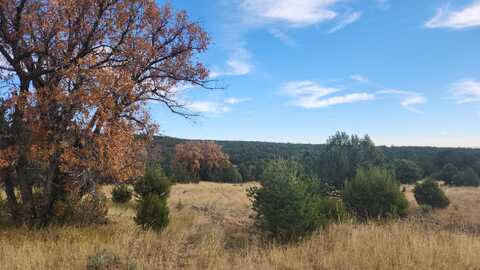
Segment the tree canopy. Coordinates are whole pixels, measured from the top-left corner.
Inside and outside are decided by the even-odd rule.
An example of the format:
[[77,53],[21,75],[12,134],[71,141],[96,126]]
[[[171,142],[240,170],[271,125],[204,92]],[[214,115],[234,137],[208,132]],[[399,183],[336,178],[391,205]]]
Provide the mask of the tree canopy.
[[[184,11],[175,12],[169,5],[158,6],[153,0],[6,0],[0,2],[0,65],[2,85],[0,162],[2,178],[12,215],[16,217],[24,216],[32,220],[39,218],[43,224],[49,222],[54,204],[67,191],[86,192],[98,181],[112,179],[123,181],[135,178],[142,174],[144,167],[141,157],[146,143],[157,128],[150,119],[146,103],[154,101],[162,103],[175,112],[187,114],[176,95],[176,89],[186,83],[206,87],[208,71],[202,63],[198,62],[196,55],[205,51],[210,41],[208,36],[197,23],[191,22]],[[34,201],[33,187],[39,189],[40,201]],[[18,197],[15,189],[21,190]]]
[[381,165],[384,161],[383,153],[378,150],[368,135],[361,138],[355,135],[350,136],[343,132],[338,132],[329,138],[324,151],[316,162],[316,172],[319,177],[325,181],[330,183],[337,187],[343,187],[343,184],[348,180],[354,177],[358,168],[363,165]]
[[419,180],[423,177],[423,170],[414,162],[410,160],[404,159],[399,159],[394,162],[396,178],[402,183],[406,184],[410,184],[414,183]]
[[[192,142],[175,145],[175,157],[172,162],[172,166],[178,170],[179,168],[184,168],[194,178],[204,180],[211,180],[217,171],[224,169],[231,166],[229,158],[222,150],[221,146],[213,142]],[[178,180],[183,181],[183,178]],[[218,179],[212,179],[214,180],[220,180]]]
[[[331,178],[327,176],[337,173],[327,165],[334,162],[326,153],[328,148],[328,144],[302,144],[247,141],[213,141],[222,147],[222,151],[229,156],[231,163],[238,167],[244,181],[259,180],[268,161],[279,159],[291,159],[300,162],[307,173],[317,175],[324,181]],[[407,160],[410,165],[414,162],[422,171],[415,170],[415,175],[420,172],[420,178],[430,176],[440,180],[445,180],[437,176],[443,168],[443,162],[437,163],[440,156],[452,153],[453,157],[443,157],[455,163],[454,167],[463,168],[471,167],[480,175],[480,149],[460,148],[420,147],[396,146],[375,146],[370,138],[369,148],[364,146],[365,152],[372,154],[356,155],[366,157],[361,163],[371,163],[395,169],[397,160]],[[174,158],[175,148],[177,144],[192,142],[206,142],[201,140],[188,140],[163,136],[157,136],[149,147],[149,159],[161,162],[167,175],[171,175],[171,162]],[[337,147],[339,149],[349,149],[348,146]],[[330,155],[336,157],[345,155]],[[358,164],[356,161],[350,164]],[[399,176],[399,180],[403,181]]]

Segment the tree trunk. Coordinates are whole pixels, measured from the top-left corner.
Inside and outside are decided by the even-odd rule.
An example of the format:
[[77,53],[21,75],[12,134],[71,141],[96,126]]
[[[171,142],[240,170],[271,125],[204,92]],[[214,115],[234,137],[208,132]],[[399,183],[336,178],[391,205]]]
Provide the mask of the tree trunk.
[[[40,215],[41,225],[43,226],[47,226],[50,222],[51,217],[52,213],[52,209],[54,202],[54,185],[52,180],[52,176],[48,175],[46,182],[44,185],[44,203],[43,201],[42,207],[40,211]],[[50,167],[49,169],[49,175],[50,173]]]
[[50,163],[47,180],[44,186],[44,201],[42,207],[40,211],[40,220],[42,226],[46,226],[50,224],[54,215],[54,209],[56,201],[63,196],[64,190],[62,183],[61,177],[59,173],[59,168],[56,163]]
[[34,224],[34,221],[37,215],[36,214],[34,201],[33,196],[33,182],[29,175],[27,171],[27,167],[28,165],[27,161],[22,158],[20,158],[16,168],[17,172],[18,183],[20,188],[22,207],[25,212],[25,216],[24,217],[29,224],[32,225]]
[[25,215],[26,221],[33,225],[33,222],[36,216],[35,207],[33,200],[33,180],[28,171],[29,167],[28,156],[30,140],[24,117],[24,114],[28,105],[27,95],[30,81],[25,78],[20,78],[19,100],[16,105],[13,115],[13,123],[12,128],[13,134],[16,139],[16,145],[18,145],[18,159],[15,167],[16,177],[16,184],[20,188],[22,207],[22,212],[25,211]]
[[7,204],[11,217],[14,222],[18,222],[19,221],[18,204],[16,196],[14,190],[14,186],[12,180],[8,174],[7,174],[6,178],[4,182],[4,188],[7,198]]

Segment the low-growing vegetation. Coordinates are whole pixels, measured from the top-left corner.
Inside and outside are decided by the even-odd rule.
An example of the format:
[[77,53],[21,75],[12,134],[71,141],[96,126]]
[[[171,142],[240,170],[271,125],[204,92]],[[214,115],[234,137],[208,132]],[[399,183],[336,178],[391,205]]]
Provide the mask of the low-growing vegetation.
[[419,205],[425,205],[430,207],[434,209],[437,208],[446,208],[451,203],[443,191],[435,181],[431,179],[426,180],[416,184],[414,190],[413,190],[416,201]]
[[[115,265],[119,269],[131,265],[144,270],[167,269],[267,269],[329,269],[336,270],[359,269],[380,269],[385,270],[412,269],[429,270],[433,269],[452,270],[475,269],[480,263],[478,252],[480,248],[480,213],[477,208],[480,189],[468,187],[442,187],[452,203],[449,208],[423,214],[416,205],[411,186],[407,186],[406,196],[410,201],[412,217],[403,221],[357,223],[347,220],[338,224],[331,224],[328,230],[321,230],[300,242],[288,244],[265,244],[254,228],[250,201],[244,190],[259,184],[254,183],[240,184],[227,184],[202,182],[198,184],[181,184],[173,186],[168,201],[170,208],[170,223],[160,234],[150,231],[139,230],[133,219],[136,208],[113,204],[109,206],[108,217],[111,222],[105,225],[89,227],[53,227],[47,230],[33,231],[23,228],[0,226],[0,255],[1,269],[18,270],[86,270],[88,265]],[[105,187],[106,194],[110,194],[111,187]],[[180,202],[184,205],[179,210],[176,206]]]
[[255,224],[270,236],[280,241],[297,240],[315,231],[324,227],[333,222],[341,221],[345,216],[345,211],[343,207],[342,202],[334,198],[327,197],[326,194],[319,193],[315,185],[319,185],[319,182],[306,176],[300,165],[292,161],[278,160],[268,164],[263,174],[260,187],[252,187],[249,191],[249,196],[252,200],[253,205],[253,209],[256,213]]
[[124,204],[128,202],[132,199],[133,194],[129,186],[125,184],[121,184],[116,186],[115,187],[112,191],[112,201],[116,203]]
[[408,202],[400,189],[400,185],[394,177],[393,174],[386,169],[375,167],[363,167],[358,169],[356,176],[351,180],[347,182],[343,191],[344,200],[345,204],[356,216],[362,220],[381,218],[405,216],[408,208]]
[[478,187],[480,184],[480,178],[476,172],[471,168],[467,168],[463,170],[462,170],[455,174],[455,175],[449,184],[453,186],[469,186]]
[[103,249],[102,250],[98,250],[92,255],[88,256],[87,261],[86,270],[114,270],[118,269],[125,270],[137,270],[136,264],[132,261],[123,261],[120,257],[113,253],[107,250]]
[[135,218],[135,222],[144,229],[151,229],[157,231],[163,230],[169,224],[169,209],[166,202],[170,192],[170,181],[165,176],[160,167],[156,166],[152,166],[147,169],[144,177],[135,184],[135,192],[139,195],[137,210]]

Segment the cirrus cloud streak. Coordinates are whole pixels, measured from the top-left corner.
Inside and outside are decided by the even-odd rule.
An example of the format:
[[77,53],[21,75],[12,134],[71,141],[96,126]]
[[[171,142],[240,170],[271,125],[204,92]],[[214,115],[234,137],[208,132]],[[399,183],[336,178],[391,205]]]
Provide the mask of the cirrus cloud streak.
[[422,95],[415,92],[390,89],[373,92],[356,92],[344,94],[339,94],[343,89],[336,87],[324,87],[312,81],[307,80],[305,81],[294,81],[285,84],[282,89],[282,93],[293,98],[292,104],[299,107],[307,109],[323,108],[341,104],[346,104],[369,101],[379,98],[380,96],[389,95],[397,96],[401,99],[400,106],[409,111],[419,113],[420,111],[415,107],[426,102],[426,98]]
[[430,28],[449,28],[458,29],[474,27],[480,27],[480,1],[476,0],[470,5],[462,9],[452,11],[449,5],[442,7],[437,9],[436,15],[431,19],[425,23],[425,27]]
[[336,11],[332,10],[332,6],[341,1],[337,0],[244,0],[243,3],[244,8],[261,19],[273,22],[281,22],[286,23],[292,26],[297,26],[301,27],[315,24],[333,19],[338,16]]
[[338,88],[320,86],[312,81],[306,81],[300,81],[290,82],[284,85],[282,92],[290,96],[294,97],[294,101],[292,103],[297,106],[307,109],[322,108],[340,104],[345,104],[371,100],[375,98],[375,95],[363,92],[359,93],[352,93],[344,95],[330,96],[342,90]]
[[457,101],[457,104],[460,104],[476,102],[480,102],[480,81],[473,79],[464,79],[455,83],[451,86],[450,90],[454,97]]

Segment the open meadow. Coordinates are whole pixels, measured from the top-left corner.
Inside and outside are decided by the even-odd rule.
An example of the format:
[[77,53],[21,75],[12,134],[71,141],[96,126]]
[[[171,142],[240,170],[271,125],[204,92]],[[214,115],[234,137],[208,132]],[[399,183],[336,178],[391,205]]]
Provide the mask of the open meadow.
[[[139,229],[133,221],[135,201],[123,206],[108,202],[110,224],[92,227],[52,227],[40,230],[30,230],[26,228],[0,227],[0,269],[16,270],[79,269],[262,269],[326,269],[330,270],[345,269],[443,269],[448,270],[462,269],[480,270],[480,188],[444,188],[452,204],[446,209],[423,213],[414,201],[410,186],[407,187],[407,197],[410,201],[409,218],[388,223],[374,223],[362,224],[351,222],[331,226],[328,230],[320,231],[297,244],[283,245],[267,243],[254,228],[250,217],[252,212],[245,190],[255,184],[223,184],[202,182],[198,184],[178,184],[172,187],[169,203],[171,221],[166,230],[159,234]],[[106,194],[110,194],[111,187],[107,186],[104,190]],[[107,268],[94,267],[104,264]]]
[[478,124],[480,113],[480,0],[394,1],[304,0],[0,0],[0,270],[412,270],[480,270],[480,128]]

